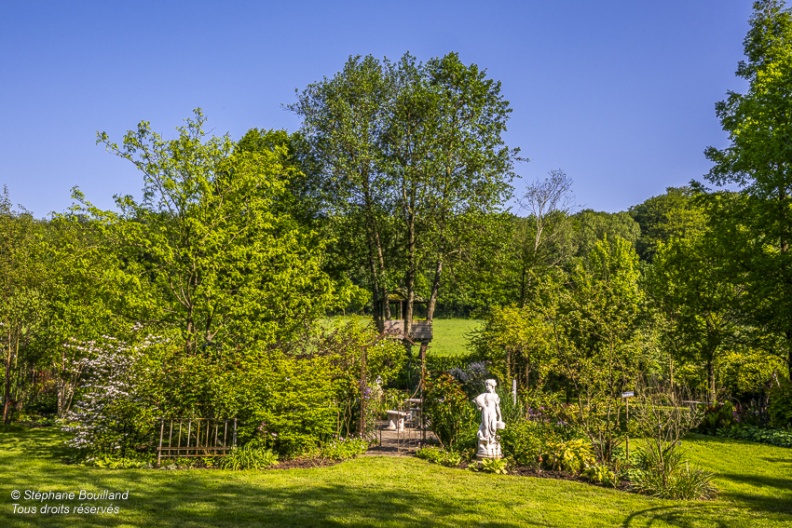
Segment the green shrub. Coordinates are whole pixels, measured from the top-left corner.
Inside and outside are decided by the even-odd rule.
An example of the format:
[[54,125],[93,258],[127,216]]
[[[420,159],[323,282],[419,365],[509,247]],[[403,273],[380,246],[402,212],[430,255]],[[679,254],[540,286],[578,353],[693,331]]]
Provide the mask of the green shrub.
[[716,435],[721,437],[745,440],[773,445],[781,447],[792,447],[792,430],[787,430],[765,429],[747,425],[738,424],[734,424],[729,427],[718,429]]
[[787,382],[774,386],[769,392],[769,401],[768,410],[770,426],[774,428],[788,428],[792,427],[792,383]]
[[108,455],[99,455],[99,456],[88,458],[82,463],[85,465],[99,468],[110,469],[131,469],[148,468],[152,467],[152,461],[150,457],[134,458],[115,457]]
[[679,500],[713,499],[716,495],[717,490],[712,483],[713,474],[698,468],[692,468],[686,463],[674,471],[668,479],[664,479],[658,472],[651,470],[638,470],[633,472],[630,488],[636,492],[660,498]]
[[505,459],[483,459],[480,464],[481,470],[488,473],[499,474],[508,474],[508,461]]
[[417,457],[428,461],[434,463],[449,467],[458,467],[462,461],[462,456],[458,453],[442,449],[432,446],[424,446],[415,453]]
[[542,457],[544,465],[550,469],[577,474],[596,462],[590,442],[580,438],[571,440],[556,442],[548,442],[545,448],[545,452]]
[[234,448],[231,453],[221,459],[220,467],[224,469],[238,470],[257,469],[262,469],[278,464],[278,458],[276,454],[268,449],[247,445],[241,448]]
[[448,374],[443,374],[436,378],[430,378],[427,382],[425,397],[425,415],[431,424],[431,428],[438,438],[443,447],[450,450],[470,444],[475,443],[478,421],[474,406],[462,388],[461,384]]
[[504,430],[500,431],[501,441],[504,454],[520,466],[537,468],[540,464],[542,455],[545,451],[548,442],[557,442],[562,440],[551,426],[546,423],[521,420],[509,424]]
[[365,439],[359,438],[340,438],[332,441],[320,448],[320,457],[327,459],[341,461],[353,458],[367,451],[369,444]]
[[734,406],[729,402],[720,402],[709,405],[706,409],[701,422],[696,431],[706,434],[714,435],[718,429],[730,426],[734,421]]
[[583,476],[592,482],[599,484],[616,487],[619,481],[617,474],[606,465],[604,464],[595,463],[587,468],[583,471]]

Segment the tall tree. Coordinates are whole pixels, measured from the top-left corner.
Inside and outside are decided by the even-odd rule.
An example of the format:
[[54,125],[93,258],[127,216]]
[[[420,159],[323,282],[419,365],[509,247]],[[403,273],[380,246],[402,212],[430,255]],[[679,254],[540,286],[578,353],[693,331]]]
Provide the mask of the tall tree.
[[433,274],[428,292],[430,321],[434,313],[444,269],[459,255],[461,232],[482,213],[491,212],[509,196],[513,160],[517,152],[506,148],[502,138],[510,108],[500,92],[500,83],[490,79],[475,65],[465,66],[455,53],[420,64],[408,53],[397,63],[357,57],[351,58],[343,70],[332,79],[310,85],[290,108],[305,118],[302,131],[320,163],[319,187],[333,191],[326,194],[330,209],[358,214],[359,237],[367,241],[372,294],[375,305],[386,298],[389,285],[404,287],[408,301],[405,329],[409,335],[418,276],[430,268]]
[[351,220],[351,236],[341,244],[357,247],[362,240],[370,288],[374,306],[384,305],[384,314],[374,309],[374,317],[380,330],[384,328],[383,318],[390,319],[388,299],[389,286],[386,257],[390,250],[389,218],[393,213],[391,189],[383,169],[381,146],[385,127],[386,114],[393,87],[382,64],[371,56],[349,58],[342,71],[332,78],[311,84],[299,94],[298,101],[288,107],[303,118],[301,132],[310,150],[314,172],[306,175],[324,205],[322,212],[328,216]]
[[661,242],[655,246],[654,264],[647,270],[646,285],[650,297],[668,324],[664,325],[666,342],[673,343],[672,351],[675,360],[703,364],[706,371],[707,387],[711,401],[716,401],[718,396],[715,367],[716,360],[721,357],[736,334],[739,321],[739,304],[743,296],[743,288],[734,283],[728,269],[729,252],[717,243],[717,237],[702,224],[698,230],[689,230],[685,236],[674,236],[666,243]]
[[6,188],[0,199],[0,345],[2,349],[3,371],[3,405],[2,416],[5,423],[9,422],[17,400],[22,379],[26,352],[41,321],[41,308],[44,302],[41,292],[43,274],[40,252],[40,226],[28,211],[18,211],[13,208]]
[[152,130],[146,121],[125,135],[122,145],[111,142],[106,133],[97,138],[111,152],[132,162],[142,172],[144,181],[142,202],[127,196],[117,198],[120,214],[89,208],[90,213],[103,221],[128,274],[148,282],[159,301],[158,324],[179,329],[187,353],[228,347],[240,350],[253,343],[268,343],[287,338],[334,302],[334,285],[321,270],[321,242],[313,233],[305,231],[280,205],[286,199],[288,183],[293,174],[285,162],[286,151],[279,147],[234,153],[234,144],[228,136],[207,138],[202,126],[206,120],[200,110],[179,129],[178,138],[168,141]]
[[561,170],[554,170],[549,173],[547,178],[529,185],[519,204],[529,212],[529,218],[516,218],[515,237],[518,290],[518,303],[521,307],[525,305],[531,285],[536,282],[536,278],[549,268],[560,264],[571,257],[570,222],[569,213],[571,202],[571,192],[572,180]]
[[640,227],[640,236],[636,243],[636,250],[643,261],[652,262],[659,243],[666,243],[673,237],[684,237],[687,233],[701,229],[705,222],[703,208],[695,203],[693,189],[689,187],[676,188],[668,187],[665,194],[652,197],[640,204],[630,207],[629,213]]
[[740,62],[736,74],[748,82],[747,93],[728,92],[727,98],[715,106],[723,128],[729,135],[730,145],[724,149],[708,148],[705,155],[715,164],[706,176],[709,181],[718,185],[737,184],[746,199],[740,206],[740,214],[724,216],[723,221],[743,226],[731,232],[749,232],[752,236],[740,247],[734,247],[734,269],[743,272],[751,308],[748,312],[753,322],[785,337],[788,347],[787,361],[789,373],[792,378],[792,290],[792,253],[789,246],[792,241],[792,14],[782,0],[761,0],[754,3],[749,32],[744,41],[746,60]]

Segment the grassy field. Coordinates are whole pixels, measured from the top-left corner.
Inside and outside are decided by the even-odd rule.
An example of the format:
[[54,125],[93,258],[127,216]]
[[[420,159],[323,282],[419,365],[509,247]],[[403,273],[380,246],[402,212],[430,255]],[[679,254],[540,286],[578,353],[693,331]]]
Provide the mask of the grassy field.
[[429,353],[441,356],[452,356],[464,354],[468,352],[468,338],[470,333],[474,330],[478,329],[484,322],[480,320],[464,319],[435,319],[433,322],[433,339],[430,345]]
[[[199,528],[222,527],[463,527],[478,526],[509,528],[540,526],[579,527],[792,527],[792,450],[699,436],[684,440],[691,460],[717,473],[716,483],[721,492],[717,501],[689,502],[658,500],[575,482],[523,477],[486,475],[441,467],[413,458],[364,457],[334,466],[322,468],[234,472],[214,470],[106,470],[69,465],[61,461],[64,434],[52,428],[0,428],[0,527],[162,527]],[[100,492],[104,490],[129,491],[128,499],[112,501],[58,500],[12,500],[12,491]],[[14,502],[23,507],[70,507],[70,514],[13,513]],[[78,514],[74,511],[79,505],[119,507],[119,513]]]
[[[429,353],[439,356],[453,356],[466,354],[468,351],[468,338],[471,332],[479,327],[483,324],[483,320],[453,318],[451,319],[435,319],[433,322],[433,339],[430,345]],[[361,325],[366,325],[371,323],[371,318],[366,316],[341,316],[330,319],[336,321],[347,321],[352,320],[356,321]]]

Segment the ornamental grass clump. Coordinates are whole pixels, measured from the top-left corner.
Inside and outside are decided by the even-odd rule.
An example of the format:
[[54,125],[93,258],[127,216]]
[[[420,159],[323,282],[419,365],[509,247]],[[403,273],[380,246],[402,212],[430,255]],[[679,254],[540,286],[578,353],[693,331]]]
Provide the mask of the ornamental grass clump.
[[278,464],[278,458],[276,454],[269,449],[255,446],[250,444],[243,447],[233,449],[230,454],[222,458],[219,466],[223,469],[238,470],[261,469],[267,468]]
[[640,390],[633,415],[639,431],[646,440],[646,445],[638,451],[636,467],[630,472],[630,488],[637,492],[663,498],[692,500],[713,498],[717,491],[712,482],[713,475],[706,471],[692,467],[682,457],[680,447],[682,437],[701,423],[702,415],[696,408],[688,403],[692,398],[673,387],[654,385],[647,385]]
[[639,465],[636,471],[631,472],[630,488],[636,492],[660,498],[680,500],[713,499],[716,495],[717,490],[712,483],[713,474],[700,468],[691,467],[687,461],[683,460],[681,454],[678,450],[667,447],[659,452],[653,444],[639,451]]

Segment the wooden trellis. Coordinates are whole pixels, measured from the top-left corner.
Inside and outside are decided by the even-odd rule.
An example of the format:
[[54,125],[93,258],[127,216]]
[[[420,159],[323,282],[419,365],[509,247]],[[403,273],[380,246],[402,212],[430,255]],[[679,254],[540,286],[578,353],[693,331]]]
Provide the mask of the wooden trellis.
[[221,456],[226,454],[236,446],[237,422],[236,418],[229,420],[215,420],[199,418],[186,419],[188,420],[179,419],[161,420],[160,437],[158,449],[157,466],[159,466],[162,458],[175,457],[202,457]]

